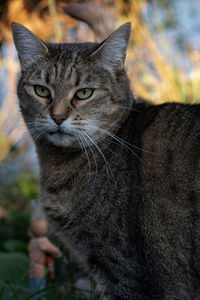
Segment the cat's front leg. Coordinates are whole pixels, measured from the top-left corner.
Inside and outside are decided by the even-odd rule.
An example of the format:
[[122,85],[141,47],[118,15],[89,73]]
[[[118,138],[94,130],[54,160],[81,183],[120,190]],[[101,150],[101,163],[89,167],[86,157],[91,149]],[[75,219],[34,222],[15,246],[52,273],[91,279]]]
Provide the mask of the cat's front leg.
[[[135,291],[131,291],[129,290],[123,291],[123,289],[121,289],[120,285],[118,286],[106,289],[102,294],[100,299],[103,300],[152,300],[152,298],[150,298],[147,296],[142,294],[142,293]],[[110,291],[111,289],[112,291],[112,292]]]
[[[150,300],[155,299],[156,298],[152,298],[143,293],[139,283],[136,283],[133,277],[131,278],[121,278],[121,280],[119,276],[119,282],[110,282],[106,273],[106,280],[104,276],[104,280],[97,281],[97,290],[100,292],[101,296],[100,300]],[[116,274],[119,275],[121,274]]]

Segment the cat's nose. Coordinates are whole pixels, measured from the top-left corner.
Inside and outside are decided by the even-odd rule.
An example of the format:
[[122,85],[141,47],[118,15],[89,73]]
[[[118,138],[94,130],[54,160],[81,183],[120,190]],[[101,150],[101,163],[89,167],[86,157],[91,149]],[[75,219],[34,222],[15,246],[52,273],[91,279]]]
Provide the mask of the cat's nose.
[[51,117],[56,124],[59,125],[65,120],[67,119],[67,116],[63,114],[51,114]]

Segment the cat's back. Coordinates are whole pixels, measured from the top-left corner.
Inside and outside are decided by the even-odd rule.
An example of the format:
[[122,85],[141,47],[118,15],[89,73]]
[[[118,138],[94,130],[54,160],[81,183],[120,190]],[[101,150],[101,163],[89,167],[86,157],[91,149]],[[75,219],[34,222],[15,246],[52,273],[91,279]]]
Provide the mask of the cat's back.
[[[144,112],[144,121],[142,125],[143,131],[141,141],[141,148],[145,150],[141,152],[142,163],[145,167],[146,172],[150,171],[152,180],[155,178],[160,181],[160,185],[173,183],[173,189],[170,185],[170,191],[172,191],[173,195],[176,195],[178,191],[188,191],[189,187],[195,191],[200,182],[197,180],[199,176],[200,146],[200,105],[187,105],[176,103],[167,103],[162,105],[148,107]],[[176,181],[178,186],[175,188]]]
[[142,116],[138,117],[144,121],[140,123],[141,137],[140,146],[143,150],[141,152],[141,165],[140,176],[143,189],[142,192],[142,211],[141,215],[142,223],[142,229],[144,237],[147,256],[155,267],[156,272],[160,278],[160,282],[165,295],[165,299],[199,299],[200,291],[200,197],[200,105],[168,104],[154,106],[150,106],[141,111]]

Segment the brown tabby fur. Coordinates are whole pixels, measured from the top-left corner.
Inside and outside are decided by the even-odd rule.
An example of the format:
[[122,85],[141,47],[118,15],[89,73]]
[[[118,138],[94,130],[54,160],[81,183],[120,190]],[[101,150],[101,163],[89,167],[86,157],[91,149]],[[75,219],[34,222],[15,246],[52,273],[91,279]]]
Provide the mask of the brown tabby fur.
[[[18,92],[22,114],[35,142],[40,166],[40,196],[50,223],[54,225],[55,230],[80,257],[90,275],[93,276],[104,300],[168,300],[195,300],[200,299],[200,134],[200,105],[186,105],[175,103],[168,103],[156,106],[145,103],[134,103],[127,78],[123,66],[130,28],[129,23],[122,26],[107,40],[100,45],[95,43],[73,44],[45,44],[20,24],[13,24],[14,39],[22,67],[22,74],[18,87]],[[33,84],[47,86],[53,95],[51,99],[41,98],[34,93]],[[73,98],[77,90],[83,88],[95,88],[94,94],[87,100],[78,100]],[[66,118],[59,127],[53,120],[53,114],[61,114]],[[60,127],[63,133],[57,132]]]

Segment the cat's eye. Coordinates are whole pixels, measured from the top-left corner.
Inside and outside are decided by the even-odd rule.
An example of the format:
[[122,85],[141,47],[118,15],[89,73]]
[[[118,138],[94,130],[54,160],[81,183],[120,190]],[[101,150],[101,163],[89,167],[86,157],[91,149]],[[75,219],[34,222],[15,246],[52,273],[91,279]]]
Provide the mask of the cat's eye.
[[78,90],[75,95],[75,97],[81,100],[85,100],[91,97],[93,93],[94,89],[88,88],[85,88]]
[[36,85],[35,84],[34,89],[36,94],[40,97],[46,98],[50,96],[50,92],[49,89],[44,86]]

